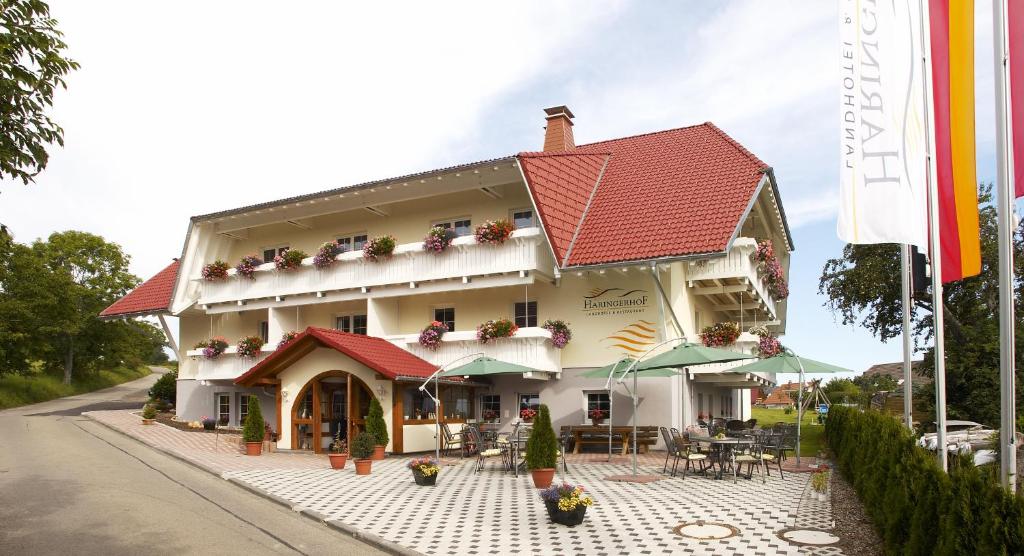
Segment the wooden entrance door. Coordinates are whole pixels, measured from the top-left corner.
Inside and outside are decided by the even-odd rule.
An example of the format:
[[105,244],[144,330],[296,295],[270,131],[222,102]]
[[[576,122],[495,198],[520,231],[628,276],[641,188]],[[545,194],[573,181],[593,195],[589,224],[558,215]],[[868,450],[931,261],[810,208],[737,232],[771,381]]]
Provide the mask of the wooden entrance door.
[[352,374],[341,371],[331,371],[313,378],[301,391],[292,408],[292,450],[310,450],[316,453],[326,452],[336,433],[341,430],[343,439],[348,441],[365,428],[365,417],[367,413],[371,394],[369,388],[359,379]]

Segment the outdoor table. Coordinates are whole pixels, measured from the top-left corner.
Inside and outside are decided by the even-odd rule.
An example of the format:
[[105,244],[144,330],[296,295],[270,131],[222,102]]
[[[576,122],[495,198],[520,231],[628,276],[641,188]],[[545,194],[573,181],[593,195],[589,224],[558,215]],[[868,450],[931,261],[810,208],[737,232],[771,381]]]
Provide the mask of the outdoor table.
[[[583,435],[603,435],[606,443],[609,430],[608,426],[579,425],[581,426],[571,426],[570,431],[574,438],[574,445],[573,454],[579,454],[581,450]],[[621,455],[625,455],[629,452],[633,429],[631,426],[613,426],[611,429],[612,435],[619,435],[621,438]]]
[[737,479],[737,471],[735,463],[735,452],[737,447],[751,443],[750,439],[746,439],[731,437],[721,438],[692,435],[690,437],[690,442],[705,443],[710,444],[712,448],[716,448],[719,452],[718,458],[719,470],[715,478],[721,480],[724,475],[724,462],[727,460],[732,468],[734,477],[734,483]]

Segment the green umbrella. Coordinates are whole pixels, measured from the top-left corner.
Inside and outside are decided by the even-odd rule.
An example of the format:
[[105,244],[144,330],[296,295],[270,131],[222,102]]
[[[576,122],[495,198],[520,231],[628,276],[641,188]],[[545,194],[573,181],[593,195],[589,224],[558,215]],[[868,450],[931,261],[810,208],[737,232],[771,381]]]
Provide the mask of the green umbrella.
[[482,356],[466,364],[442,372],[440,376],[475,376],[505,374],[521,374],[526,373],[539,372],[538,370],[524,366],[497,360],[486,356]]
[[655,356],[637,365],[641,371],[653,369],[685,367],[713,363],[727,362],[754,358],[754,356],[726,349],[707,347],[701,344],[691,343],[682,343],[665,352]]

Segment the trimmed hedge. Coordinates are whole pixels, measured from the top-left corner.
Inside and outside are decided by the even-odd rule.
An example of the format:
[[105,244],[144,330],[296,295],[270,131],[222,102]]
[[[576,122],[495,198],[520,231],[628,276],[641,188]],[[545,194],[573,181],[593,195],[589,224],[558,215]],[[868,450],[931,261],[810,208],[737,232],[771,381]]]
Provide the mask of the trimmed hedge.
[[952,462],[950,475],[942,471],[934,454],[916,445],[910,432],[895,418],[879,413],[834,405],[830,410],[825,429],[828,443],[837,460],[837,467],[853,486],[890,553],[919,554],[1024,554],[1024,499],[1010,494],[978,470],[969,459]]

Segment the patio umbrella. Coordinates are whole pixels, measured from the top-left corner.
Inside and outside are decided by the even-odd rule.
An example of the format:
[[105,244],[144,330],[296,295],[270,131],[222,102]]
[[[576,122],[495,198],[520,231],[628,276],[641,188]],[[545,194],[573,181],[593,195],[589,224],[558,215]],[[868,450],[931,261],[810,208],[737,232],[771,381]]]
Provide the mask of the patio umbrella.
[[771,373],[798,373],[799,377],[797,431],[796,450],[798,467],[800,463],[800,445],[803,403],[802,395],[804,388],[804,374],[809,374],[853,372],[852,370],[810,359],[798,357],[792,350],[787,349],[781,354],[736,367],[736,371]]
[[673,370],[665,368],[641,370],[632,364],[636,361],[630,357],[623,357],[617,361],[608,365],[582,373],[581,376],[585,378],[602,378],[607,380],[605,388],[609,391],[609,436],[608,457],[611,462],[613,446],[613,396],[611,395],[613,390],[612,379],[630,372],[644,378],[655,377],[667,377],[681,374]]
[[709,347],[694,343],[684,343],[676,346],[666,352],[653,357],[636,365],[641,370],[647,370],[665,368],[675,368],[686,367],[704,364],[727,362],[754,358],[755,356],[726,349]]
[[481,376],[503,374],[521,374],[525,373],[540,372],[536,369],[491,358],[485,356],[481,356],[468,363],[447,370],[441,373],[441,376]]

